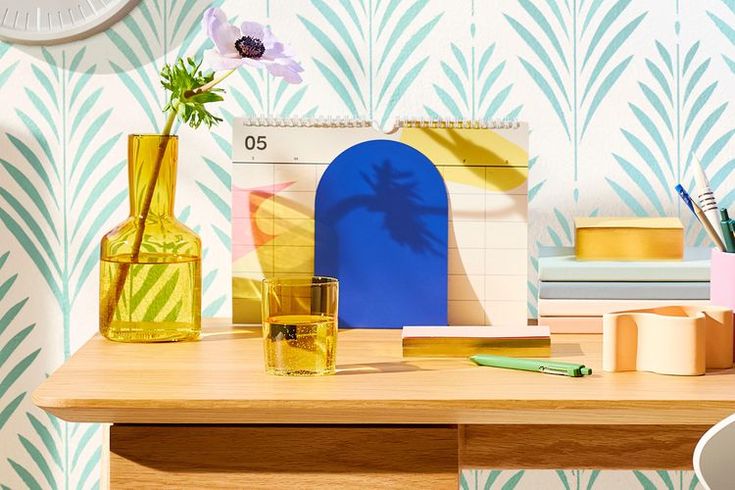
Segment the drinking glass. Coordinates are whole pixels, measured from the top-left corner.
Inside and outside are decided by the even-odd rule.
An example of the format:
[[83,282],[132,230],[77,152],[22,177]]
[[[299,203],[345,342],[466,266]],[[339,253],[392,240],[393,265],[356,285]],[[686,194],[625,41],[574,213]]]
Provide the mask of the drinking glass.
[[314,376],[334,374],[336,365],[336,354],[338,306],[338,280],[330,277],[275,277],[262,280],[262,316],[265,362],[266,373],[287,376]]

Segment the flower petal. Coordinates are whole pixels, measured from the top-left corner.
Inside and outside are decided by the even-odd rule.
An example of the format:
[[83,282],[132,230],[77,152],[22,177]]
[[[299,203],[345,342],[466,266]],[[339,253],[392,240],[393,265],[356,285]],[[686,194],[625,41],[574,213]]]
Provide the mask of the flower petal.
[[262,41],[264,37],[264,29],[262,24],[256,22],[246,21],[241,24],[241,28],[242,36],[249,36],[258,39]]
[[284,65],[276,63],[271,63],[266,65],[268,72],[272,75],[276,77],[281,77],[287,82],[293,84],[297,84],[301,82],[302,78],[297,71],[295,71],[288,65]]
[[230,70],[238,67],[242,65],[244,60],[239,57],[224,56],[215,49],[205,50],[203,57],[203,64],[215,71],[224,70]]
[[240,37],[240,30],[235,26],[228,23],[223,11],[219,9],[208,9],[205,13],[203,19],[203,24],[208,36],[215,44],[217,50],[224,55],[238,55],[234,45],[235,41]]
[[243,64],[256,68],[260,69],[265,67],[266,63],[260,59],[247,58],[243,58],[242,60]]

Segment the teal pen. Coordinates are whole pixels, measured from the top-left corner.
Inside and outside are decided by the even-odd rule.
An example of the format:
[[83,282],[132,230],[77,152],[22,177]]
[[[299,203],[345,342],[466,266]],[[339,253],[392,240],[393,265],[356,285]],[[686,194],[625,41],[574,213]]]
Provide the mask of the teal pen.
[[720,223],[723,236],[723,240],[725,247],[725,251],[729,253],[735,253],[735,241],[733,238],[733,232],[732,228],[733,224],[729,217],[727,209],[723,208],[720,211],[721,222]]
[[550,374],[562,375],[572,377],[580,377],[591,374],[592,370],[582,364],[571,363],[549,360],[543,360],[527,359],[490,355],[476,355],[470,357],[470,360],[479,365],[493,367],[529,371]]

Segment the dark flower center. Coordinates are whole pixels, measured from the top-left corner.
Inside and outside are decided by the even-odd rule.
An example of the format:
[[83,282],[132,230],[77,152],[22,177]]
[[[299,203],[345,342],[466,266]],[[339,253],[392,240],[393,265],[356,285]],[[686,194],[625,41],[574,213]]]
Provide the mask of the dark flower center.
[[259,59],[264,54],[265,50],[263,42],[259,39],[248,36],[244,36],[235,41],[235,47],[239,54],[244,58]]

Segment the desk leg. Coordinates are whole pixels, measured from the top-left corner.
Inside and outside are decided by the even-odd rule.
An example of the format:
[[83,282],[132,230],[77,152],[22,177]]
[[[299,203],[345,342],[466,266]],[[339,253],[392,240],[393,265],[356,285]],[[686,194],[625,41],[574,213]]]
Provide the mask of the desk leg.
[[692,469],[692,458],[695,444],[710,426],[659,425],[468,425],[460,427],[460,466],[464,468],[541,469]]
[[110,483],[113,490],[128,488],[158,488],[169,486],[180,488],[320,488],[458,488],[458,430],[456,426],[225,426],[159,425],[112,425],[110,432]]

